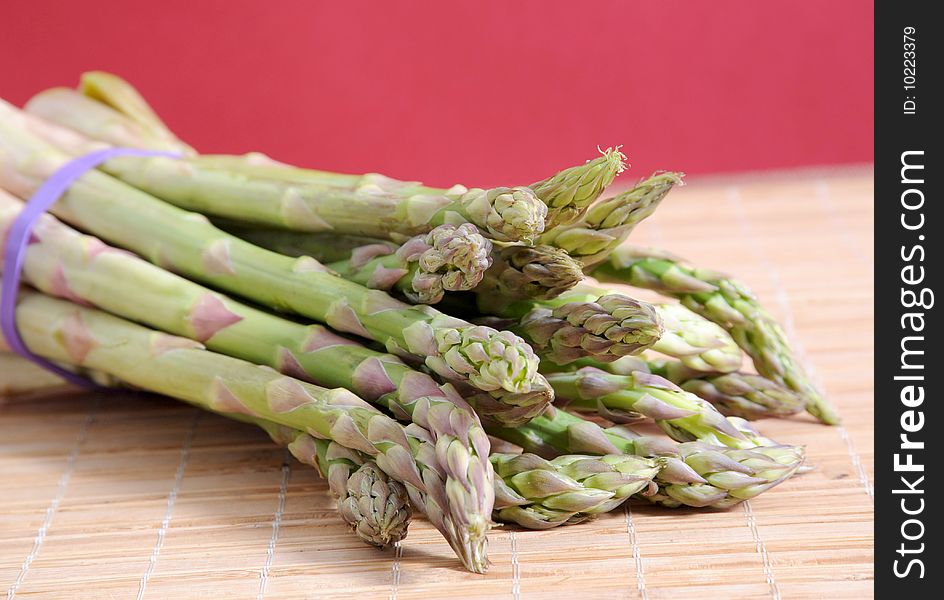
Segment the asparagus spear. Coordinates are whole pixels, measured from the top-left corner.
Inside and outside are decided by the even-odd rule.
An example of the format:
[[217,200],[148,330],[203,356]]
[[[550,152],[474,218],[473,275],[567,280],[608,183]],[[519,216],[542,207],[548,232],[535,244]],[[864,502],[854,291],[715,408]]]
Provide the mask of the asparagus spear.
[[[129,254],[110,248],[97,239],[79,234],[48,215],[44,215],[33,230],[33,240],[25,255],[23,275],[30,283],[47,293],[99,306],[119,315],[208,344],[211,349],[260,364],[331,387],[344,387],[407,418],[412,418],[435,435],[461,438],[474,456],[473,438],[482,434],[451,429],[428,417],[427,405],[445,403],[438,411],[457,410],[467,415],[444,420],[442,424],[473,424],[478,427],[470,408],[449,385],[441,388],[428,376],[411,369],[394,356],[372,351],[317,325],[306,326],[238,303]],[[484,394],[470,387],[465,395],[478,394],[492,404],[487,414],[503,423],[516,424],[541,411],[553,397],[548,384],[527,394],[505,393],[500,390]],[[13,222],[23,206],[0,189],[0,227]],[[471,465],[482,468],[487,451]]]
[[549,208],[546,224],[546,232],[579,219],[586,209],[600,196],[603,191],[625,167],[624,162],[626,158],[618,147],[601,151],[601,155],[583,165],[567,168],[546,179],[531,185],[535,193]]
[[414,237],[395,249],[388,244],[372,244],[355,249],[348,260],[330,263],[326,266],[345,278],[370,288],[385,290],[397,289],[413,303],[433,304],[439,302],[446,291],[466,291],[478,286],[491,262],[491,244],[471,223],[458,226],[441,225],[426,234]]
[[669,507],[681,506],[727,508],[752,498],[786,480],[800,468],[805,455],[803,447],[784,445],[762,445],[747,449],[735,449],[698,442],[677,443],[661,438],[639,435],[624,427],[611,427],[607,429],[559,409],[549,409],[543,415],[518,428],[505,428],[486,424],[490,434],[513,443],[529,452],[543,456],[553,456],[560,453],[605,454],[628,454],[662,459],[665,463],[654,479],[659,488],[655,493],[636,496]]
[[680,304],[668,303],[654,304],[662,320],[664,329],[662,336],[652,347],[653,350],[678,359],[684,366],[693,371],[719,373],[736,371],[741,365],[743,358],[740,348],[726,331],[715,323],[697,314]]
[[[426,307],[408,306],[379,291],[369,290],[327,272],[324,266],[310,258],[294,259],[266,251],[215,229],[204,217],[175,208],[100,172],[92,171],[82,176],[63,196],[52,211],[60,217],[111,242],[134,251],[167,268],[277,310],[290,311],[331,325],[334,329],[372,339],[385,345],[388,351],[419,360],[443,378],[469,382],[480,389],[523,393],[545,385],[537,370],[538,360],[529,346],[514,334],[468,323]],[[0,151],[0,186],[22,197],[30,196],[51,173],[68,161],[68,157],[29,133],[22,125],[16,110],[0,104]]]
[[[613,510],[633,495],[654,491],[652,480],[662,468],[663,462],[633,455],[585,456],[575,455],[558,457],[549,461],[532,454],[493,453],[488,457],[498,476],[494,482],[495,506],[492,518],[498,521],[515,523],[530,529],[546,529],[580,522],[592,516]],[[388,487],[399,483],[383,479],[383,472],[369,471],[369,477],[378,477],[376,484],[379,488],[372,497],[361,488],[362,481],[351,476],[350,471],[360,464],[361,454],[322,440],[315,439],[302,432],[257,419],[252,421],[264,428],[278,444],[286,445],[301,462],[315,466],[323,475],[327,464],[329,469],[336,466],[324,457],[328,448],[336,454],[337,482],[332,482],[332,489],[339,498],[339,506],[346,521],[363,529],[354,531],[364,540],[375,545],[378,538],[392,544],[394,535],[405,536],[408,516],[398,504],[398,495],[389,496]],[[365,515],[368,523],[362,523],[353,518],[359,514]]]
[[[340,515],[358,537],[370,545],[385,547],[406,537],[412,511],[407,490],[402,484],[389,478],[370,457],[361,452],[345,448],[334,442],[314,438],[306,433],[266,421],[254,421],[247,417],[238,419],[260,425],[276,443],[287,446],[299,461],[316,468],[327,481],[337,502]],[[0,397],[7,393],[26,393],[57,389],[69,389],[69,385],[58,376],[15,354],[10,354],[0,351],[0,368],[8,375],[23,376],[12,381],[17,387],[0,388]],[[83,369],[71,368],[106,386],[120,387],[122,383],[104,373]],[[4,350],[4,341],[0,331],[0,350]]]
[[492,454],[490,459],[499,477],[496,481],[496,520],[516,523],[529,529],[546,529],[565,524],[577,523],[595,515],[613,510],[633,495],[656,490],[652,479],[661,471],[661,461],[630,455],[584,456],[579,455],[561,456],[549,461],[533,454]]
[[545,360],[562,365],[584,357],[591,357],[596,361],[607,362],[629,354],[634,354],[653,346],[662,334],[662,321],[653,306],[621,294],[605,293],[601,295],[590,293],[582,286],[550,300],[525,300],[508,302],[506,298],[481,294],[477,296],[479,310],[485,314],[496,315],[496,319],[487,318],[482,321],[507,327],[527,339]]
[[509,245],[502,247],[496,247],[493,252],[493,264],[486,272],[482,282],[474,291],[480,296],[489,298],[518,299],[550,299],[555,298],[577,285],[583,278],[581,265],[565,252],[554,247],[543,245],[532,246]]
[[652,418],[669,436],[678,441],[698,441],[735,448],[749,448],[755,445],[710,404],[660,376],[637,371],[627,375],[616,375],[591,367],[584,367],[572,373],[552,373],[547,377],[558,397],[569,401],[568,406],[581,410],[592,410],[615,422],[630,422],[644,418]]
[[[486,270],[483,278],[473,289],[476,293],[513,299],[540,298],[553,298],[576,285],[584,278],[582,266],[564,251],[551,246],[497,245],[491,247],[491,266]],[[256,245],[290,256],[311,256],[346,276],[347,267],[341,261],[348,261],[359,248],[368,247],[379,251],[383,245],[395,252],[396,246],[387,241],[357,236],[294,232],[260,228],[234,222],[214,220],[223,229]]]
[[600,281],[616,282],[654,290],[679,298],[684,305],[725,328],[745,352],[751,357],[758,372],[765,377],[803,395],[807,410],[826,424],[837,424],[839,419],[833,408],[814,386],[800,363],[794,356],[783,330],[773,317],[762,307],[754,294],[740,282],[718,272],[686,266],[681,259],[659,251],[626,246],[617,249],[603,262],[591,269],[590,273]]
[[609,253],[623,242],[640,222],[651,215],[674,186],[681,185],[684,174],[671,172],[657,173],[621,194],[602,200],[591,206],[578,222],[565,227],[548,228],[539,239],[542,244],[554,245],[566,251],[586,265],[591,265],[604,260]]
[[[550,227],[576,219],[600,194],[624,168],[625,157],[618,148],[601,151],[601,156],[584,164],[569,168],[531,186],[553,213],[546,223]],[[273,160],[258,153],[251,153],[245,157],[217,156],[203,163],[204,167],[271,178],[294,183],[314,183],[345,187],[358,187],[362,185],[376,185],[381,188],[411,188],[415,193],[444,194],[447,190],[419,186],[416,182],[401,182],[376,174],[369,174],[365,176],[340,174],[296,168]],[[83,74],[79,91],[87,97],[105,104],[112,108],[120,115],[151,130],[152,135],[174,137],[143,98],[129,83],[114,75],[100,72],[91,72]],[[73,95],[58,90],[43,92],[29,103],[28,109],[93,137],[112,132],[95,127],[96,121],[83,118],[84,105]],[[110,143],[120,143],[103,137]]]
[[368,455],[360,451],[350,449],[332,441],[316,438],[303,431],[257,419],[256,424],[263,428],[276,443],[287,447],[294,457],[302,463],[315,467],[327,481],[336,500],[339,514],[357,536],[368,544],[383,548],[405,539],[412,514],[412,509],[407,491],[403,484],[387,476]]
[[429,434],[413,423],[405,428],[345,389],[325,389],[280,374],[274,370],[205,350],[201,343],[151,330],[105,313],[29,291],[21,293],[16,313],[17,326],[28,349],[41,356],[108,373],[139,388],[177,398],[215,412],[240,417],[260,418],[306,432],[317,438],[330,440],[370,456],[386,474],[405,484],[413,504],[422,510],[445,537],[468,569],[480,573],[487,567],[485,532],[487,521],[475,521],[475,507],[460,506],[463,491],[453,475],[464,466],[461,461],[446,462],[439,455],[455,461],[454,446],[433,445]]
[[[739,368],[743,359],[741,351],[733,339],[722,327],[679,304],[669,303],[651,304],[662,324],[662,331],[658,338],[651,346],[652,350],[677,358],[691,369],[706,372],[730,372]],[[552,311],[563,303],[595,303],[600,298],[611,296],[625,297],[623,293],[582,283],[578,288],[550,301],[534,299],[529,302],[510,303],[505,296],[485,295],[478,302],[479,309],[483,312],[506,318],[519,318],[534,311]],[[522,336],[540,346],[540,342],[530,337],[530,331],[522,330]]]
[[[286,181],[281,177],[257,174],[251,167],[241,168],[234,162],[228,170],[205,167],[203,157],[191,156],[179,160],[157,157],[123,157],[110,160],[102,166],[106,172],[134,186],[188,210],[261,224],[305,231],[329,231],[399,240],[425,233],[437,225],[473,223],[496,240],[532,242],[543,230],[547,207],[526,187],[484,189],[459,186],[443,191],[374,178],[346,186],[328,181],[323,183]],[[111,137],[105,126],[116,121],[123,122],[130,128],[135,121],[74,91],[60,88],[41,92],[28,103],[28,110],[34,114],[74,129],[92,139],[109,142]],[[137,138],[146,143],[149,150],[156,148],[144,134]],[[271,167],[277,170],[288,170],[292,167]],[[70,148],[59,147],[64,151],[74,153]]]
[[628,356],[609,363],[596,362],[591,359],[582,359],[568,366],[573,370],[586,366],[594,366],[616,375],[629,375],[637,371],[659,375],[678,385],[687,392],[693,393],[710,403],[724,415],[740,417],[750,420],[773,417],[786,417],[804,410],[804,402],[800,395],[762,376],[747,372],[710,373],[690,368],[678,360],[648,359],[644,356]]
[[[157,267],[130,254],[116,250],[91,237],[79,234],[45,214],[33,230],[34,241],[26,250],[23,273],[26,280],[45,292],[86,304],[98,306],[118,315],[204,343],[212,350],[276,369],[290,375],[331,387],[343,387],[428,430],[437,447],[434,454],[452,489],[450,510],[458,512],[452,521],[469,524],[467,529],[452,532],[463,539],[462,544],[484,543],[475,538],[484,537],[492,503],[492,471],[488,462],[488,443],[473,409],[449,386],[438,386],[429,376],[412,370],[395,357],[370,350],[317,325],[307,326],[245,306]],[[19,214],[20,203],[0,193],[0,230]],[[514,419],[521,419],[521,406],[507,406]],[[499,396],[494,402],[504,407]]]

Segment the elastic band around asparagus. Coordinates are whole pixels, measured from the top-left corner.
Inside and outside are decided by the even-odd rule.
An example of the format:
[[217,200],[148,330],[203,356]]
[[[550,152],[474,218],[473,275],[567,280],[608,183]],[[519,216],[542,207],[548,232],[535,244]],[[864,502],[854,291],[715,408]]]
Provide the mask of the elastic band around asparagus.
[[[345,389],[325,389],[282,375],[274,370],[205,350],[199,342],[151,330],[105,313],[31,292],[22,292],[16,314],[17,325],[28,348],[40,356],[109,373],[134,386],[173,397],[219,413],[267,420],[303,431],[316,438],[330,440],[372,457],[384,472],[406,485],[414,505],[424,510],[432,523],[443,533],[467,568],[480,573],[487,567],[484,534],[475,545],[460,545],[465,524],[454,522],[457,483],[449,484],[449,473],[462,465],[439,461],[440,446],[430,452],[427,445],[411,444],[408,430]],[[414,424],[407,427],[423,430]]]
[[622,246],[609,255],[607,260],[591,269],[589,273],[601,281],[621,283],[657,291],[680,299],[683,305],[718,324],[730,333],[736,342],[752,359],[756,369],[761,375],[802,395],[806,402],[806,410],[827,424],[836,424],[840,421],[834,409],[815,387],[791,349],[785,333],[773,317],[762,307],[754,294],[743,284],[718,272],[686,266],[682,260],[665,252],[628,246]]
[[786,480],[800,469],[805,456],[804,448],[798,446],[776,445],[762,438],[757,441],[769,444],[747,449],[735,449],[698,442],[677,443],[661,437],[641,436],[625,427],[602,428],[598,425],[562,410],[552,408],[526,425],[516,428],[503,428],[486,424],[490,435],[511,442],[527,451],[547,458],[562,454],[592,454],[601,455],[626,454],[663,459],[664,465],[654,479],[659,489],[654,493],[637,494],[636,497],[669,507],[681,506],[727,508],[754,497]]
[[[62,197],[52,210],[56,215],[105,239],[141,254],[158,265],[272,308],[295,313],[327,324],[336,329],[383,343],[389,352],[414,358],[447,380],[467,381],[482,390],[527,393],[541,378],[537,371],[538,360],[530,346],[510,332],[472,325],[425,306],[410,306],[376,290],[370,290],[328,272],[324,266],[308,257],[294,259],[258,248],[212,226],[204,216],[183,211],[95,170],[83,175]],[[14,117],[0,119],[0,187],[26,198],[55,170],[68,161],[68,157],[26,131],[16,119],[17,110],[0,105],[0,111]]]

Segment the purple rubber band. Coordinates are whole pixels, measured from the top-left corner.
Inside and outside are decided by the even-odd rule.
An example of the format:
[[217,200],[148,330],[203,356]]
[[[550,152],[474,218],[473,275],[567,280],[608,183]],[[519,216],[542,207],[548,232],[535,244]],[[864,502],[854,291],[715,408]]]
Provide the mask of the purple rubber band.
[[25,345],[18,331],[15,313],[24,257],[35,223],[65,192],[78,178],[111,158],[127,156],[180,158],[180,153],[142,150],[130,148],[110,148],[89,153],[65,164],[43,183],[25,204],[23,209],[10,228],[6,242],[3,267],[2,290],[0,294],[0,330],[12,350],[21,356],[58,375],[70,383],[87,388],[103,389],[93,382],[32,353]]

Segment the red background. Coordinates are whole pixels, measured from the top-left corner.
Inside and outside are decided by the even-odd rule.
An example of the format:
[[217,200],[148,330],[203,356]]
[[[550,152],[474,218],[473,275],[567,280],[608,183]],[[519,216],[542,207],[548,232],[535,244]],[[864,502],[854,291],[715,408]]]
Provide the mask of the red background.
[[483,185],[530,181],[595,155],[595,147],[623,144],[638,177],[660,167],[698,173],[872,161],[873,72],[872,1],[766,2],[753,0],[701,2],[559,1],[332,1],[162,0],[158,2],[4,0],[0,20],[0,96],[19,104],[44,87],[75,84],[82,70],[107,69],[132,80],[179,135],[203,151],[264,151],[280,159],[333,170],[374,171],[441,184],[459,181]]

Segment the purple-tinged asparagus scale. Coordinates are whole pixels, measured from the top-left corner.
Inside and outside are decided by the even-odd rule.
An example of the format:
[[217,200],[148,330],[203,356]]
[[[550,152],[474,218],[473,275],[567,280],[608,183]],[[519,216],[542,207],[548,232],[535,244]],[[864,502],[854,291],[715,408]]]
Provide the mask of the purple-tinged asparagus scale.
[[496,520],[511,522],[530,529],[547,529],[562,525],[578,523],[592,517],[615,509],[635,494],[655,492],[656,487],[652,479],[662,470],[661,462],[633,455],[583,456],[578,455],[560,456],[548,461],[534,454],[493,454],[490,458],[496,472]]

